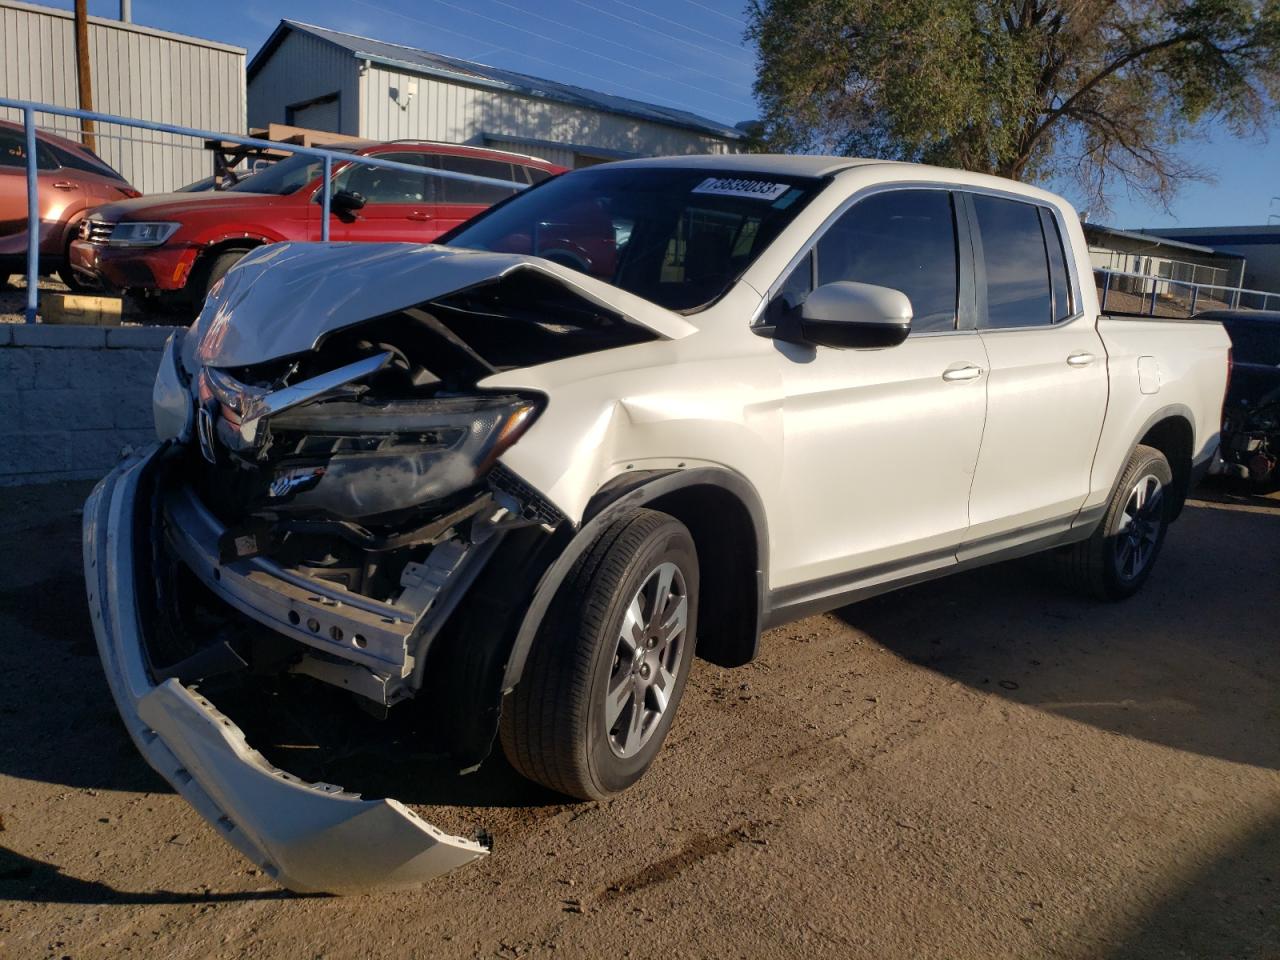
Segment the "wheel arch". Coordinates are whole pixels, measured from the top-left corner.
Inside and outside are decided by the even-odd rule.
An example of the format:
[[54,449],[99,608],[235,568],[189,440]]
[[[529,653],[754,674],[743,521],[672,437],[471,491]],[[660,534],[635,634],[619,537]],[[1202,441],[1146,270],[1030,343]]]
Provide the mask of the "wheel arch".
[[765,598],[767,537],[763,503],[748,480],[727,468],[701,467],[667,470],[631,471],[606,483],[592,497],[577,528],[564,521],[549,536],[542,527],[526,527],[509,534],[425,654],[424,683],[417,695],[424,698],[456,761],[464,768],[474,768],[489,754],[498,729],[503,699],[521,680],[538,629],[568,573],[600,533],[626,512],[643,506],[672,514],[689,528],[699,552],[700,572],[698,655],[719,664],[733,667],[750,661],[757,654]]
[[700,620],[719,624],[713,633],[699,626],[698,655],[723,666],[737,666],[750,661],[756,655],[761,627],[768,552],[768,534],[762,501],[748,480],[728,468],[698,467],[685,469],[628,472],[608,482],[591,497],[577,532],[542,576],[513,641],[503,678],[504,691],[518,683],[540,622],[570,568],[600,532],[624,512],[641,506],[666,512],[687,525],[698,549],[701,584],[699,602]]
[[243,233],[221,236],[204,243],[200,246],[196,262],[198,263],[211,257],[216,257],[222,253],[234,250],[243,250],[248,251],[280,240],[259,234]]
[[1191,411],[1180,403],[1164,407],[1152,414],[1145,422],[1138,433],[1121,465],[1121,474],[1139,445],[1149,446],[1160,451],[1168,460],[1173,476],[1174,511],[1170,519],[1176,519],[1180,514],[1190,490],[1193,473],[1193,460],[1195,453],[1195,438],[1194,417]]

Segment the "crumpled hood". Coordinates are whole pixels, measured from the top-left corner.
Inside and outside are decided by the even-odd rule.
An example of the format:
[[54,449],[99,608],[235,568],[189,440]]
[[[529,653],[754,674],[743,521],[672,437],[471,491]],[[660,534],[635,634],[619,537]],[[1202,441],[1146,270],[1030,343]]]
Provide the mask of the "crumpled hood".
[[573,292],[635,324],[668,339],[680,339],[697,329],[680,315],[565,266],[532,256],[403,243],[311,243],[289,242],[257,248],[238,263],[211,292],[192,332],[200,363],[221,368],[247,366],[309,352],[327,334],[508,275],[516,270],[532,270],[557,280]]

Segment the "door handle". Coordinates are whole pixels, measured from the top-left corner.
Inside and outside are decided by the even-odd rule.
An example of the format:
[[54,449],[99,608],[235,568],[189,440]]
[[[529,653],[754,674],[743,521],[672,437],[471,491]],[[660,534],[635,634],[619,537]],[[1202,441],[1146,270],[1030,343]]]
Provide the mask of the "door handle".
[[433,219],[433,215],[429,212],[414,210],[407,215],[407,219],[418,221],[429,221]]
[[1096,358],[1094,354],[1086,352],[1076,352],[1068,356],[1066,362],[1073,367],[1083,367],[1092,364]]
[[947,382],[970,381],[979,378],[983,372],[982,368],[971,364],[963,363],[950,366],[942,373],[942,379]]
[[62,180],[64,181],[57,181],[52,184],[54,188],[62,190],[72,190],[76,188],[76,184],[73,182]]

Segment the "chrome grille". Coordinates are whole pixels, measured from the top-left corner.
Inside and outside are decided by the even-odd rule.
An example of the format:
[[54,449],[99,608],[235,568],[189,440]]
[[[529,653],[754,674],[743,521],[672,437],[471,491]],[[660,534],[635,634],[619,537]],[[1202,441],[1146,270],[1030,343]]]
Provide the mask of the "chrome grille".
[[80,223],[79,237],[90,242],[106,244],[116,224],[94,219],[88,218]]

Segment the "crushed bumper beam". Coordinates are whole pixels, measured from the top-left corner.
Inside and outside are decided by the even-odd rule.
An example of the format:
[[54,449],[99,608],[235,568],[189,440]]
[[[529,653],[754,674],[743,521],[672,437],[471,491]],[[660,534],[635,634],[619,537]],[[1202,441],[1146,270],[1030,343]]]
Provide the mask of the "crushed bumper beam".
[[393,799],[366,801],[333,785],[305,782],[273,766],[246,742],[243,732],[201,695],[172,678],[155,684],[149,668],[141,618],[135,560],[139,551],[137,514],[148,514],[144,475],[161,450],[154,447],[123,462],[96,487],[86,503],[84,515],[84,562],[89,604],[98,648],[114,699],[132,739],[148,762],[230,843],[283,886],[298,892],[357,893],[371,889],[413,886],[487,854],[481,843],[442,833]]

